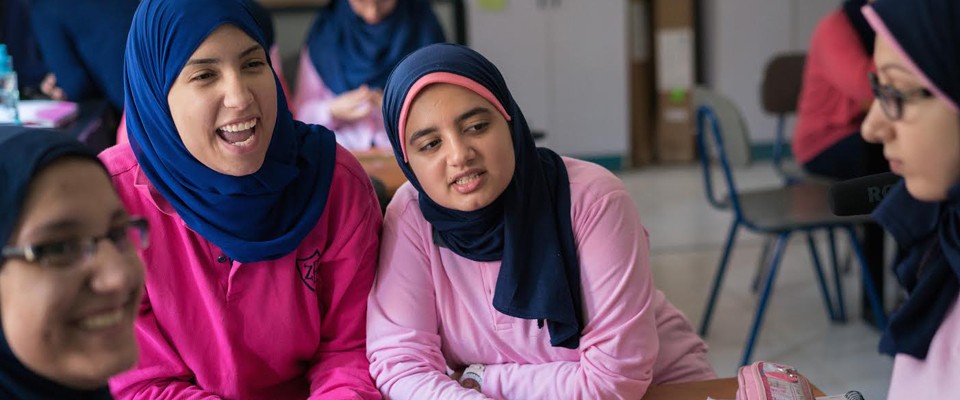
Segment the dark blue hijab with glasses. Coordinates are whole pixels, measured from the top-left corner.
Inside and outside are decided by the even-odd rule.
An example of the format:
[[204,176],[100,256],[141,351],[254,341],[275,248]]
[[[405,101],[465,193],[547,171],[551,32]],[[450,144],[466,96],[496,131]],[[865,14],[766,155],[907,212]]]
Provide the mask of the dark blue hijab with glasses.
[[[0,246],[7,245],[20,219],[20,212],[33,179],[38,172],[58,159],[65,157],[80,157],[102,166],[96,157],[96,153],[66,134],[52,131],[9,126],[0,128],[0,202]],[[68,400],[107,399],[112,398],[106,385],[102,388],[93,390],[78,390],[65,387],[33,372],[20,362],[9,345],[0,327],[0,399],[64,399]],[[0,266],[5,262],[0,258]]]
[[233,259],[244,263],[276,259],[293,251],[314,227],[325,207],[332,179],[336,146],[333,133],[321,126],[304,124],[293,120],[275,73],[277,96],[277,120],[264,163],[258,172],[240,177],[224,175],[207,167],[191,155],[181,140],[171,116],[167,94],[188,59],[209,34],[222,25],[229,24],[236,26],[260,44],[266,50],[269,46],[248,2],[241,0],[144,0],[135,14],[126,48],[124,81],[126,97],[127,128],[132,148],[142,170],[159,193],[169,202],[190,228],[220,248]]
[[[891,190],[872,216],[888,230],[902,248],[895,270],[899,282],[910,293],[907,301],[894,312],[881,340],[880,350],[888,354],[905,353],[919,359],[926,359],[931,342],[951,306],[955,303],[960,292],[960,192],[960,183],[955,184],[948,192],[946,200],[938,203],[921,202],[911,197],[903,182]],[[910,70],[923,81],[927,88],[956,111],[960,92],[960,4],[956,0],[879,0],[864,9],[864,14],[878,34],[906,56],[905,63]]]
[[[435,44],[416,51],[401,62],[389,77],[384,94],[383,113],[386,129],[401,169],[419,193],[419,207],[425,218],[433,226],[435,243],[473,261],[502,261],[493,299],[493,307],[502,313],[519,318],[546,321],[553,346],[576,349],[583,329],[582,297],[578,256],[571,220],[571,201],[569,180],[563,159],[553,151],[535,146],[529,128],[519,107],[512,97],[500,73],[494,65],[477,52],[462,46],[450,44]],[[406,162],[399,130],[405,102],[415,84],[423,77],[437,72],[450,73],[477,83],[491,93],[507,113],[516,163],[513,179],[497,200],[480,210],[466,212],[442,207],[427,196],[413,171]]]
[[352,9],[348,0],[331,0],[329,5],[320,10],[308,35],[307,44],[311,60],[326,86],[338,95],[357,88],[364,84],[374,88],[383,88],[390,72],[401,59],[413,51],[426,45],[445,41],[443,31],[427,0],[398,0],[392,13],[376,24],[371,25],[362,20]]

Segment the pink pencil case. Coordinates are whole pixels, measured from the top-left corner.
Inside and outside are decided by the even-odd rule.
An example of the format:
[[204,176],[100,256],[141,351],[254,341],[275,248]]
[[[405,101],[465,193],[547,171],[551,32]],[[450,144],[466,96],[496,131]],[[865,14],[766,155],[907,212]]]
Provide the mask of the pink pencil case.
[[738,390],[736,396],[736,400],[815,400],[815,396],[811,385],[806,377],[799,373],[792,367],[785,365],[761,361],[757,361],[749,365],[741,367],[738,372]]

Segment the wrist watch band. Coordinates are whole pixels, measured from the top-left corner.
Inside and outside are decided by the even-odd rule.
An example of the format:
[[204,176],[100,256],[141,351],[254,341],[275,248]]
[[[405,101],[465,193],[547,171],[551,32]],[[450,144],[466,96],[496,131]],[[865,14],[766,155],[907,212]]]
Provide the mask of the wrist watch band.
[[461,376],[459,382],[462,383],[467,380],[472,380],[476,381],[478,385],[482,386],[483,384],[484,365],[478,364],[472,364],[466,368]]

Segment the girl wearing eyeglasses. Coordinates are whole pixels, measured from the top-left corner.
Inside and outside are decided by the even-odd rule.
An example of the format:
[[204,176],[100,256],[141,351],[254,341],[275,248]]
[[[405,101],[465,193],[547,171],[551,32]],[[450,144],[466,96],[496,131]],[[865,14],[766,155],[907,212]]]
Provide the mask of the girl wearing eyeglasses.
[[0,293],[0,399],[109,399],[108,378],[134,365],[138,354],[134,336],[134,319],[140,306],[144,276],[136,251],[147,246],[145,222],[128,216],[111,184],[109,176],[92,151],[61,133],[31,129],[6,127],[0,129]]
[[896,356],[888,399],[935,399],[955,398],[960,391],[960,380],[956,379],[960,356],[960,309],[956,308],[960,273],[960,103],[960,4],[953,0],[879,0],[862,11],[878,34],[875,54],[876,74],[871,78],[876,98],[862,128],[863,137],[868,141],[882,144],[891,170],[905,179],[889,193],[873,215],[892,234],[903,250],[895,269],[899,281],[909,294],[905,303],[893,314],[881,340],[880,351]]

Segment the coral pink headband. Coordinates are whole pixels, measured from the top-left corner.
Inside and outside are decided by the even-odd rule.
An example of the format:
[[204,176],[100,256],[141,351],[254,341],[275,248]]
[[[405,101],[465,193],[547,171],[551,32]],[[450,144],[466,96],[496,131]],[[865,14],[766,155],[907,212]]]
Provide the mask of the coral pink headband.
[[435,72],[423,76],[414,83],[408,92],[404,100],[400,113],[398,124],[398,132],[401,151],[403,155],[404,163],[408,161],[405,138],[405,127],[409,109],[414,99],[423,89],[429,85],[437,83],[446,83],[456,85],[469,90],[479,95],[496,107],[498,111],[502,114],[507,121],[512,120],[503,106],[488,89],[475,81],[462,76],[447,72]]

